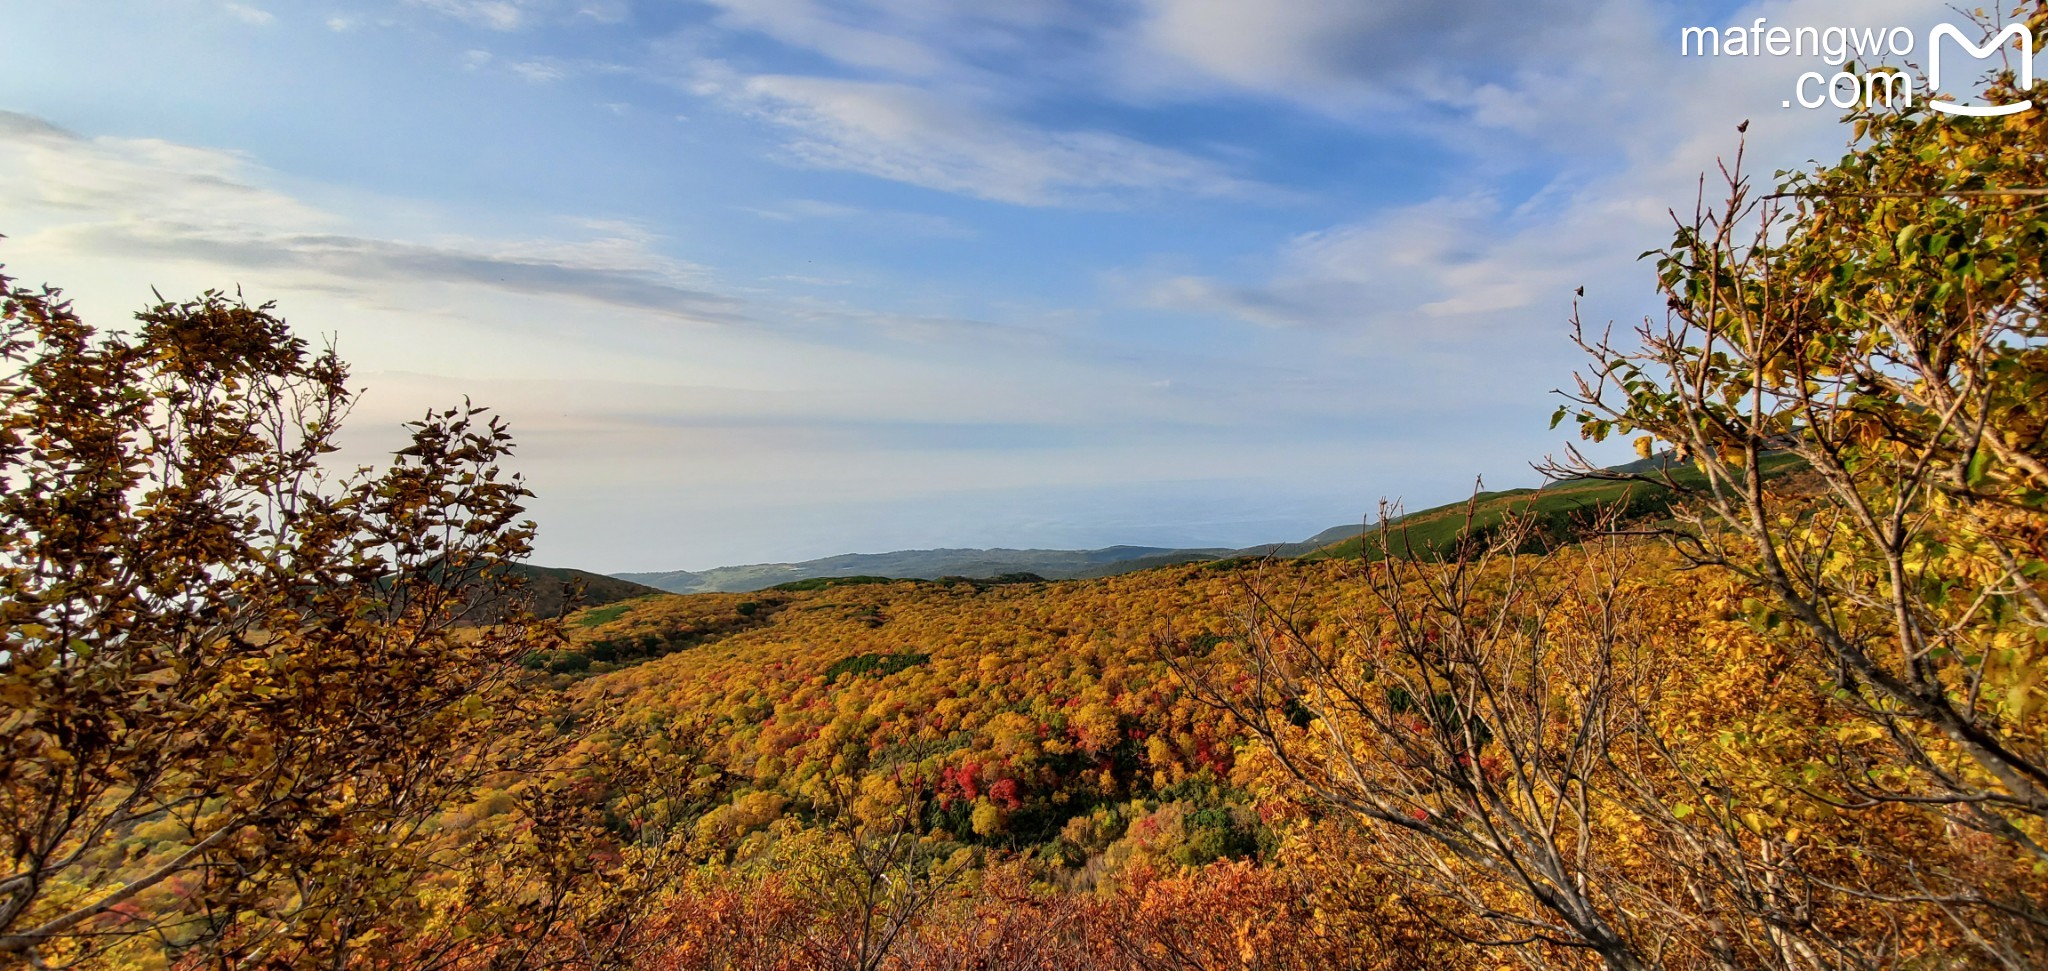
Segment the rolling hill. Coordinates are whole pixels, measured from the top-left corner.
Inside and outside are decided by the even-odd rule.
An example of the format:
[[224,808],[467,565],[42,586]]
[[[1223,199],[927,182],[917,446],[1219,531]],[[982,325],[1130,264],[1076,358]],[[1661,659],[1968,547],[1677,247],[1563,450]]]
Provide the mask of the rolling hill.
[[535,613],[545,617],[559,616],[572,611],[592,608],[645,596],[661,594],[665,591],[615,577],[567,568],[556,568],[517,564],[510,568],[514,574],[525,578]]

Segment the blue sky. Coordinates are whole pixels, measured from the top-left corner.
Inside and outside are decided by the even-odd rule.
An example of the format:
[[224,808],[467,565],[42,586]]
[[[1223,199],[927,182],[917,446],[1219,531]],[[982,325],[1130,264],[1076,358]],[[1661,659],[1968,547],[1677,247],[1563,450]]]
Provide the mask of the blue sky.
[[924,546],[1236,545],[1300,538],[1400,497],[1416,507],[1454,499],[1482,474],[1490,488],[1534,484],[1528,464],[1564,444],[1546,418],[1577,360],[1564,337],[1574,287],[1588,287],[1587,316],[1629,322],[1658,306],[1636,254],[1668,238],[1666,208],[1689,206],[1699,172],[1730,151],[1745,118],[1760,172],[1838,153],[1845,137],[1830,113],[1778,107],[1804,63],[1679,57],[1678,27],[1721,24],[1920,25],[1946,8],[1907,0],[1660,4],[1644,0],[1484,0],[1463,4],[1306,0],[291,0],[30,3],[0,2],[9,51],[0,68],[0,260],[23,279],[63,284],[102,323],[116,323],[150,298],[223,286],[274,300],[302,332],[334,336],[367,392],[350,426],[349,457],[368,461],[395,441],[397,422],[466,393],[511,417],[542,528],[539,562],[606,571],[687,568]]

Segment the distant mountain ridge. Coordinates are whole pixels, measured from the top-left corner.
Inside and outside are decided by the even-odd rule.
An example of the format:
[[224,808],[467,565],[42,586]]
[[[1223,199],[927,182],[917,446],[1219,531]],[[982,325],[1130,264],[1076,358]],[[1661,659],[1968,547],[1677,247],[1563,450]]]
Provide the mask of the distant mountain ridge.
[[613,574],[619,579],[677,593],[748,592],[790,582],[818,578],[873,576],[913,579],[937,579],[950,576],[981,578],[1028,572],[1051,580],[1110,575],[1173,562],[1212,560],[1238,554],[1229,548],[1179,549],[1120,545],[1091,550],[1006,549],[944,549],[908,550],[869,554],[846,554],[795,563],[767,563],[722,567],[701,571],[638,572]]
[[[674,593],[749,592],[791,582],[823,578],[872,577],[934,580],[949,577],[981,579],[1027,573],[1049,580],[1105,577],[1159,567],[1240,557],[1298,557],[1312,555],[1358,555],[1367,526],[1362,522],[1334,526],[1299,542],[1266,544],[1242,548],[1167,548],[1120,545],[1088,550],[1011,549],[931,549],[840,555],[792,563],[764,563],[722,567],[701,571],[636,572],[612,574],[618,579]],[[1544,482],[1540,487],[1483,493],[1476,497],[1488,506],[1482,519],[1491,523],[1513,507],[1544,516],[1554,531],[1590,505],[1622,501],[1641,512],[1661,504],[1661,498],[1645,504],[1647,493],[1597,478],[1569,478]],[[1398,521],[1415,533],[1418,549],[1439,544],[1464,527],[1466,500],[1403,515]],[[1640,473],[1669,468],[1683,472],[1685,466],[1668,453],[1604,470],[1615,473]],[[1766,471],[1773,476],[1787,470],[1783,461],[1773,461]]]
[[1244,548],[1169,548],[1120,545],[1088,550],[942,548],[867,554],[845,554],[794,563],[765,563],[722,567],[701,571],[631,572],[614,574],[618,579],[676,593],[749,592],[785,583],[818,578],[874,576],[908,579],[939,579],[945,577],[989,578],[1008,574],[1034,574],[1049,580],[1105,577],[1156,567],[1245,556],[1300,556],[1359,535],[1365,529],[1361,523],[1331,527],[1301,542],[1267,544]]

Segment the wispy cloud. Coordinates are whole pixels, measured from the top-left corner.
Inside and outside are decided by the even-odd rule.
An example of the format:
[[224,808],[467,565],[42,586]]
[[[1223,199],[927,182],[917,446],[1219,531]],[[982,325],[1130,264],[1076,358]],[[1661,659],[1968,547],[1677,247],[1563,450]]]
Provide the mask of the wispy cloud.
[[117,255],[185,258],[248,268],[310,271],[364,292],[398,281],[481,286],[514,294],[555,296],[670,315],[697,322],[731,324],[750,322],[741,300],[687,286],[652,260],[612,260],[617,241],[603,240],[588,244],[558,243],[514,249],[491,249],[481,242],[416,243],[338,234],[300,234],[251,232],[158,220],[124,220],[74,226],[49,232],[49,241],[80,251]]
[[1013,92],[1104,94],[1143,104],[1208,101],[1219,95],[1247,95],[1379,125],[1413,119],[1417,108],[1461,110],[1477,92],[1534,65],[1598,65],[1628,51],[1605,42],[1633,31],[1651,13],[1647,0],[1482,0],[1458,5],[1315,0],[1147,0],[1110,4],[1060,0],[1021,0],[995,4],[970,0],[707,0],[721,12],[714,22],[727,30],[757,34],[871,75],[923,84],[936,93],[963,85],[1001,86]]
[[1590,27],[1635,4],[1634,0],[1483,0],[1459,4],[1358,3],[1351,0],[1275,0],[1254,5],[1225,0],[1144,0],[1121,40],[1125,81],[1154,93],[1214,94],[1219,89],[1234,89],[1325,109],[1397,111],[1403,99],[1450,100],[1475,88],[1480,80],[1529,61],[1551,61],[1587,36]]
[[1233,175],[1221,164],[1107,132],[1083,130],[1048,130],[1010,120],[985,107],[904,84],[779,75],[747,77],[728,93],[753,114],[793,133],[784,150],[795,161],[810,166],[851,171],[948,192],[1031,206],[1110,206],[1137,197],[1182,194],[1210,197],[1251,197],[1270,190]]
[[[713,270],[660,253],[661,238],[639,223],[596,219],[555,220],[565,232],[549,236],[399,235],[369,232],[356,221],[268,185],[274,176],[247,155],[151,139],[81,136],[33,116],[0,110],[0,220],[14,238],[8,245],[96,260],[175,261],[224,269],[230,274],[260,273],[303,290],[348,297],[366,306],[388,305],[387,294],[423,285],[567,302],[825,345],[856,347],[887,343],[1021,347],[1029,332],[956,315],[875,308],[715,280]],[[847,221],[929,235],[964,237],[971,231],[941,217],[798,199],[759,212],[769,218]],[[813,284],[852,285],[856,280],[815,278]]]
[[244,23],[256,26],[267,26],[275,23],[276,19],[274,15],[267,10],[239,3],[228,2],[223,4],[223,8],[231,15]]
[[1230,316],[1265,326],[1337,328],[1378,341],[1463,343],[1506,328],[1528,332],[1532,312],[1554,325],[1560,320],[1570,290],[1596,274],[1601,283],[1627,273],[1629,265],[1612,258],[1646,227],[1584,218],[1573,209],[1509,214],[1493,196],[1484,194],[1425,202],[1294,238],[1274,258],[1266,276],[1249,284],[1196,275],[1172,275],[1133,284],[1139,301],[1165,309]]
[[[1588,23],[1563,14],[1535,30],[1529,47],[1546,55],[1509,54],[1490,75],[1468,75],[1469,98],[1441,137],[1476,156],[1472,173],[1435,198],[1367,213],[1293,238],[1237,275],[1129,271],[1114,278],[1131,300],[1145,306],[1234,318],[1260,326],[1331,328],[1374,340],[1471,340],[1481,335],[1554,333],[1581,284],[1593,293],[1586,315],[1594,321],[1655,311],[1654,287],[1635,255],[1669,238],[1672,209],[1689,209],[1702,175],[1746,143],[1752,178],[1834,151],[1847,134],[1830,113],[1776,110],[1797,70],[1763,71],[1741,57],[1684,61],[1667,55],[1670,25],[1638,3],[1606,3],[1607,19]],[[1438,22],[1450,8],[1349,9],[1350,27],[1325,20],[1340,15],[1336,5],[1289,1],[1265,25],[1228,29],[1242,15],[1209,0],[1158,0],[1158,17],[1202,17],[1205,28],[1177,41],[1185,55],[1250,88],[1323,79],[1329,92],[1414,83],[1387,71],[1412,52],[1358,65],[1334,52],[1317,61],[1314,23],[1334,38],[1368,26],[1389,32],[1374,44],[1414,44],[1426,37],[1449,53],[1426,68],[1449,73],[1484,52],[1488,38]],[[1911,0],[1764,0],[1728,14],[1735,23],[1763,15],[1775,23],[1912,23],[1927,12]],[[1540,188],[1516,201],[1485,185],[1535,151],[1547,175]],[[1544,4],[1473,16],[1474,23],[1513,24]],[[1577,42],[1602,57],[1573,57],[1569,33],[1543,36],[1560,25],[1584,32]],[[1509,30],[1491,44],[1521,44]]]
[[571,76],[572,69],[562,61],[551,58],[536,58],[511,62],[508,65],[509,70],[527,80],[537,83],[550,83],[563,80]]
[[740,300],[703,289],[701,269],[654,254],[648,236],[611,225],[607,233],[585,241],[396,240],[348,233],[343,219],[258,184],[259,169],[245,156],[145,139],[85,139],[30,116],[0,112],[0,181],[15,210],[57,210],[67,218],[41,233],[45,242],[78,252],[190,259],[250,268],[286,269],[317,274],[331,284],[370,290],[397,280],[472,285],[514,293],[555,295],[718,323],[743,321]]
[[415,5],[477,26],[499,31],[516,31],[531,25],[537,13],[547,5],[533,0],[408,0]]
[[546,22],[579,21],[606,24],[622,22],[630,16],[631,7],[627,0],[403,0],[407,4],[481,28],[503,32],[521,31]]
[[885,0],[707,0],[721,11],[716,22],[727,29],[757,33],[847,66],[897,77],[961,79],[973,75],[1014,77],[1036,71],[1058,72],[1094,49],[1098,32],[1122,19],[1121,5],[1090,3],[1085,0],[1010,0],[998,4],[973,0],[922,0],[913,4]]

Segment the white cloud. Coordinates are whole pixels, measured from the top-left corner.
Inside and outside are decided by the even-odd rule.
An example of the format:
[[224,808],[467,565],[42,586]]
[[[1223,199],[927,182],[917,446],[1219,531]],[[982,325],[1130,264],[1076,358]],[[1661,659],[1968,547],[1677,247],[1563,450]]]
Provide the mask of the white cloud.
[[553,83],[569,77],[572,73],[568,66],[559,60],[548,58],[539,58],[509,63],[508,67],[515,74],[526,80],[536,83]]
[[0,144],[4,146],[10,208],[38,207],[81,218],[121,221],[162,220],[197,224],[294,225],[302,228],[334,225],[332,218],[283,194],[258,187],[245,179],[254,166],[249,157],[234,152],[194,147],[155,139],[85,139],[34,117],[0,110]]
[[1002,85],[1011,89],[1101,89],[1146,100],[1199,99],[1236,91],[1341,113],[1401,114],[1401,100],[1446,104],[1464,99],[1500,71],[1570,55],[1592,58],[1599,35],[1641,15],[1645,0],[1480,0],[1460,5],[1322,0],[1147,0],[1110,4],[1052,0],[707,0],[721,11],[716,22],[727,29],[757,33],[859,70],[932,83]]
[[[1736,125],[1748,119],[1747,174],[1768,184],[1774,170],[1832,156],[1848,137],[1832,112],[1779,108],[1801,67],[1789,59],[1679,58],[1674,25],[1616,2],[1612,19],[1588,26],[1582,56],[1566,45],[1548,58],[1503,58],[1498,76],[1478,86],[1462,112],[1436,121],[1438,137],[1475,158],[1473,173],[1459,186],[1435,198],[1356,218],[1291,240],[1240,278],[1181,273],[1125,273],[1121,282],[1128,296],[1145,305],[1228,316],[1264,326],[1316,326],[1347,329],[1367,340],[1421,334],[1468,339],[1476,334],[1552,333],[1570,308],[1572,290],[1584,284],[1592,294],[1587,315],[1591,322],[1657,312],[1652,279],[1635,256],[1670,239],[1672,209],[1690,212],[1701,177],[1742,144]],[[1217,70],[1236,69],[1247,85],[1309,79],[1308,28],[1272,27],[1262,40],[1221,29],[1238,15],[1200,0],[1172,0],[1182,11],[1207,10]],[[1913,0],[1767,0],[1730,15],[1731,22],[1917,24],[1929,14]],[[1517,205],[1507,205],[1487,184],[1532,154],[1552,172],[1545,187]]]
[[543,8],[553,6],[537,0],[409,0],[414,4],[476,26],[498,31],[515,31],[530,26]]
[[1404,101],[1455,100],[1475,86],[1475,79],[1530,61],[1549,60],[1567,52],[1600,23],[1626,13],[1639,0],[1481,0],[1460,4],[1363,3],[1346,0],[1273,0],[1253,5],[1227,0],[1143,0],[1140,14],[1121,37],[1120,68],[1127,82],[1150,93],[1199,95],[1232,88],[1327,110],[1399,113]]
[[631,7],[627,0],[404,0],[409,4],[485,29],[504,32],[525,30],[544,23],[565,24],[577,23],[614,24],[627,20],[631,15]]
[[717,23],[729,29],[756,32],[790,46],[819,54],[841,65],[902,77],[961,79],[984,73],[999,73],[1013,78],[1036,71],[1059,73],[1070,68],[1069,57],[1092,46],[1091,32],[1119,18],[1118,6],[1075,0],[1006,0],[997,4],[978,0],[706,0],[721,10]]
[[274,24],[276,19],[273,14],[265,10],[239,3],[228,2],[222,5],[227,12],[244,23],[256,26],[266,26]]
[[1294,238],[1274,259],[1266,280],[1240,285],[1208,277],[1180,275],[1135,282],[1137,299],[1160,308],[1234,316],[1260,325],[1344,328],[1376,340],[1392,338],[1407,344],[1423,336],[1460,343],[1500,328],[1528,323],[1525,312],[1547,303],[1552,306],[1594,266],[1604,279],[1613,269],[1598,263],[1618,232],[1641,227],[1609,226],[1571,211],[1517,219],[1489,195],[1439,199]]
[[583,0],[575,5],[575,13],[577,17],[603,24],[621,23],[631,16],[630,4],[625,0]]
[[784,159],[815,168],[850,171],[965,196],[1032,206],[1113,207],[1149,196],[1279,197],[1283,194],[1240,177],[1219,162],[1109,131],[1048,127],[1020,119],[1014,111],[1026,89],[1019,77],[1062,60],[1056,49],[1090,44],[1073,39],[1091,20],[1090,9],[1055,0],[990,5],[949,0],[710,0],[722,11],[714,22],[730,30],[754,32],[820,55],[867,76],[892,76],[895,80],[745,73],[698,50],[676,51],[674,60],[687,65],[673,85],[791,132],[783,147]]
[[356,232],[343,218],[261,185],[266,173],[244,155],[147,139],[83,138],[28,116],[0,112],[0,178],[11,219],[38,225],[37,243],[74,252],[133,258],[167,258],[258,270],[291,271],[326,288],[367,294],[398,282],[450,284],[572,299],[714,323],[743,321],[740,300],[709,290],[704,270],[655,254],[647,233],[615,224],[586,225],[593,235],[586,240],[485,240],[450,236],[427,240],[392,239]]
[[987,109],[905,84],[769,75],[746,79],[732,94],[745,109],[796,134],[784,149],[797,162],[815,167],[853,171],[948,192],[1025,205],[1101,206],[1129,197],[1181,193],[1212,197],[1245,197],[1268,191],[1235,177],[1214,162],[1100,131],[1048,131],[1005,118]]

